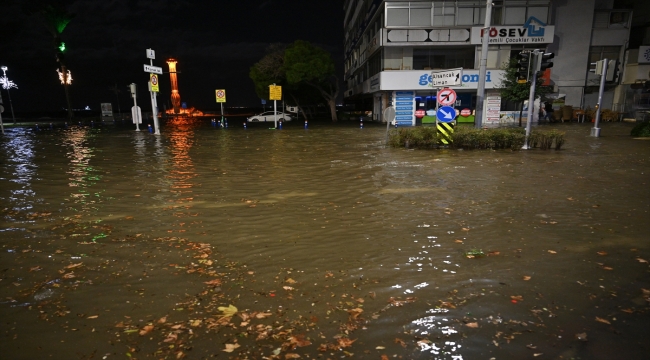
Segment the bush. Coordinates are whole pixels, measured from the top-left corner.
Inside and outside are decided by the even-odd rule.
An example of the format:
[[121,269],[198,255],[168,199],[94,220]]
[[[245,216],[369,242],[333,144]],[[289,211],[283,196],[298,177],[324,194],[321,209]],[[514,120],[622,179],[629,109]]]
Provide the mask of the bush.
[[436,138],[437,131],[435,127],[423,126],[419,126],[415,127],[406,127],[390,130],[388,144],[394,147],[433,148],[437,146],[437,136]]
[[472,127],[460,126],[462,127],[456,127],[452,136],[452,147],[456,148],[471,149],[511,149],[515,150],[519,149],[523,146],[525,138],[525,130],[520,128],[477,129]]
[[631,130],[631,136],[640,137],[650,137],[650,123],[649,121],[645,121],[638,124]]
[[[478,129],[467,126],[456,126],[451,137],[452,141],[451,148],[474,149],[503,149],[520,150],[525,143],[525,128],[508,128]],[[388,144],[393,147],[430,148],[438,148],[436,127],[419,126],[415,127],[406,127],[390,130]],[[529,146],[533,148],[538,147],[543,150],[547,150],[553,147],[558,151],[564,143],[565,132],[554,130],[548,131],[533,129],[530,135]]]

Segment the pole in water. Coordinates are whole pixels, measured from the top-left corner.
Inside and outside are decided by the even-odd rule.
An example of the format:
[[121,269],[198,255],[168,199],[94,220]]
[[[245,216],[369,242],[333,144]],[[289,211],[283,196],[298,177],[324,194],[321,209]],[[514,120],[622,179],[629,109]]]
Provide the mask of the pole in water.
[[148,128],[150,133],[153,133],[153,129],[151,125],[152,124],[148,124]]
[[243,125],[244,129],[248,128],[247,127],[247,124],[244,120]]
[[95,121],[91,120],[91,128],[94,128],[94,122]]
[[227,129],[228,125],[228,121],[227,118],[223,118],[225,119],[225,126]]
[[304,128],[307,129],[308,127],[308,122],[306,119],[304,123]]
[[280,120],[278,124],[279,124],[279,129],[282,129],[282,121]]
[[363,129],[363,117],[360,117],[360,128]]
[[64,126],[67,130],[68,126],[67,122],[64,122]]
[[35,131],[39,131],[39,125],[37,124],[35,124]]
[[53,130],[53,123],[50,123],[50,130]]
[[216,120],[213,118],[211,121],[211,125],[214,127],[216,127]]

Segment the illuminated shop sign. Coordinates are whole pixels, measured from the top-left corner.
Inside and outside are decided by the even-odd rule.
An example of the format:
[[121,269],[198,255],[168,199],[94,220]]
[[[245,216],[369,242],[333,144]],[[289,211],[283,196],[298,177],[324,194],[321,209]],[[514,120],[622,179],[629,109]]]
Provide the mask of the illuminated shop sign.
[[491,27],[487,30],[481,27],[472,27],[470,39],[471,44],[481,44],[483,39],[484,31],[488,31],[489,44],[525,44],[552,43],[554,34],[554,26],[549,26],[545,23],[534,17],[530,17],[523,26],[495,26]]
[[[432,84],[432,79],[430,71],[424,70],[411,70],[409,71],[385,71],[380,73],[380,86],[381,90],[428,90],[435,89]],[[448,86],[450,88],[460,90],[467,89],[469,90],[478,88],[479,78],[479,70],[464,70],[461,78],[462,82],[460,85]],[[505,70],[487,70],[485,78],[485,89],[491,89],[498,88],[505,73]]]

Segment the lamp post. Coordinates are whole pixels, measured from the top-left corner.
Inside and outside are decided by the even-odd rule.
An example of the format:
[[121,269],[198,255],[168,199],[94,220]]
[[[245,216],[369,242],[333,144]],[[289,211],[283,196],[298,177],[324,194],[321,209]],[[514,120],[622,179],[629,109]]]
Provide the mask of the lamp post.
[[6,76],[6,72],[9,68],[6,66],[2,66],[0,69],[2,69],[3,73],[3,75],[0,79],[0,83],[2,84],[2,88],[7,90],[8,100],[9,98],[10,107],[12,115],[13,125],[14,123],[15,126],[16,122],[9,90],[12,88],[18,88],[16,84],[12,81],[9,80]]

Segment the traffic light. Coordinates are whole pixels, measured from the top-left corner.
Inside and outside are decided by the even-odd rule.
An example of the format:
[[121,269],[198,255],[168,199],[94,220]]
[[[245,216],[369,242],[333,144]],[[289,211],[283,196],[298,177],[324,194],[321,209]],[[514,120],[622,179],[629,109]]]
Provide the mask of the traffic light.
[[609,60],[608,62],[608,66],[606,78],[606,81],[615,82],[617,82],[619,73],[619,68],[620,62],[617,60]]
[[528,80],[530,66],[531,60],[531,52],[520,52],[517,56],[517,63],[514,68],[517,68],[517,72],[515,74],[518,83],[526,83]]
[[541,53],[538,55],[537,70],[538,71],[544,71],[549,68],[553,67],[554,63],[549,61],[550,60],[554,58],[555,54],[553,53]]

